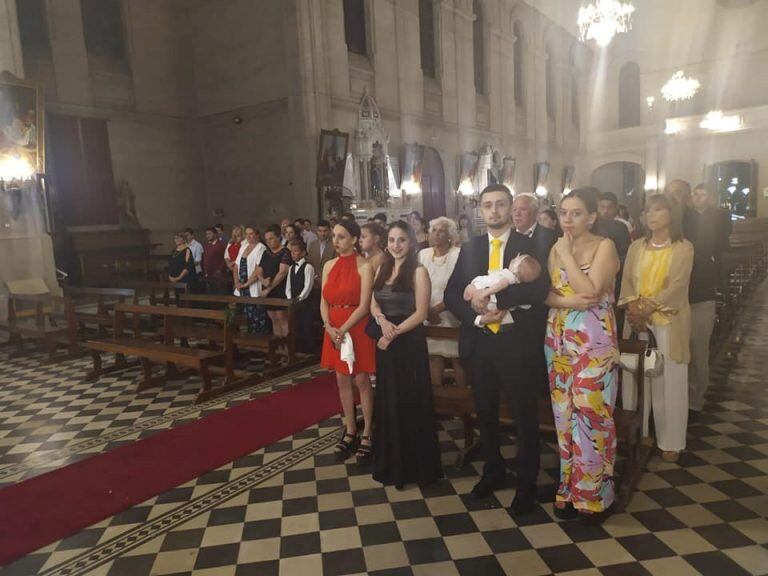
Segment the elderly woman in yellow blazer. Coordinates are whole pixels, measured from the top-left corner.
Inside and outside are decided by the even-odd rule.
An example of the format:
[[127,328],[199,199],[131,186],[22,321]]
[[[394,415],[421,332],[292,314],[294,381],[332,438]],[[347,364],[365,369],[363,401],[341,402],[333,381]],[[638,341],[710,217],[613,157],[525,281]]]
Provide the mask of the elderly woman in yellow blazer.
[[[637,239],[630,247],[626,258],[619,302],[619,306],[626,307],[628,321],[625,325],[625,338],[633,331],[640,333],[652,331],[664,358],[663,374],[654,378],[646,377],[644,392],[645,404],[643,434],[648,437],[648,422],[652,408],[657,444],[665,461],[676,462],[685,446],[688,412],[687,370],[690,359],[689,345],[691,324],[688,291],[694,251],[692,244],[683,238],[681,208],[674,199],[662,194],[654,194],[648,198],[645,213],[648,232],[645,238]],[[630,408],[636,404],[635,391],[631,375],[626,372],[623,393],[624,406]]]

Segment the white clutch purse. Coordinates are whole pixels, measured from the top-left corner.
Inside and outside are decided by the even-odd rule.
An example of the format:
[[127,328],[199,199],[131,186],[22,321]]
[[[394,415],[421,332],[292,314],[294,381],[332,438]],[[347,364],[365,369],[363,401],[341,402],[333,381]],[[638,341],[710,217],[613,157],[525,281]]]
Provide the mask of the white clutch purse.
[[[662,353],[658,349],[657,343],[654,335],[651,330],[647,330],[648,338],[648,345],[645,353],[642,358],[645,377],[656,377],[663,375],[664,362]],[[622,368],[634,374],[638,373],[638,366],[641,359],[638,354],[625,353],[621,353],[619,362]],[[633,332],[633,339],[638,336]]]

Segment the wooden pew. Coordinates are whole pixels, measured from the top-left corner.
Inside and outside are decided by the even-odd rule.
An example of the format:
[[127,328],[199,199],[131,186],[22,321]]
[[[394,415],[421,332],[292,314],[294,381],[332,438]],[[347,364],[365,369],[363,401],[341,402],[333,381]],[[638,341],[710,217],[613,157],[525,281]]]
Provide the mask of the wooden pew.
[[[241,297],[229,295],[208,295],[184,294],[179,297],[182,304],[194,303],[219,308],[224,308],[236,310],[234,323],[233,342],[239,348],[258,350],[266,354],[268,359],[270,372],[274,372],[279,368],[278,350],[281,346],[285,346],[289,365],[296,363],[296,330],[294,310],[294,303],[289,299]],[[245,314],[238,308],[246,305],[255,305],[285,308],[288,313],[288,335],[284,337],[270,334],[253,334],[239,330],[246,322]],[[182,329],[179,333],[190,339],[215,340],[210,336],[216,336],[207,331],[188,327]]]
[[[614,420],[616,427],[618,448],[625,448],[626,462],[624,471],[617,483],[617,510],[625,510],[650,455],[650,449],[642,444],[642,425],[644,400],[643,395],[644,386],[640,384],[638,388],[638,397],[637,406],[632,410],[624,409],[621,405],[621,385],[617,393],[618,402],[614,414]],[[435,411],[438,415],[461,418],[464,429],[464,448],[458,456],[456,465],[462,467],[469,463],[479,452],[479,444],[475,435],[476,417],[473,393],[470,387],[446,386],[441,383],[433,383],[432,390]],[[550,434],[556,432],[553,412],[549,398],[540,398],[538,407],[539,427],[541,432]],[[426,333],[429,338],[458,340],[459,329],[454,327],[427,326]],[[647,345],[644,341],[620,340],[619,345],[621,353],[644,355]],[[514,420],[503,396],[500,408],[500,419],[509,423]],[[642,383],[644,377],[641,361],[636,382]]]
[[165,281],[122,281],[118,283],[118,287],[132,289],[136,292],[137,300],[141,303],[145,297],[148,299],[149,305],[153,306],[160,305],[165,306],[178,305],[180,295],[188,293],[188,285],[184,283],[176,283]]
[[113,310],[115,305],[128,301],[134,304],[138,304],[138,298],[135,290],[130,288],[102,288],[80,287],[64,287],[64,294],[72,301],[74,309],[74,317],[81,334],[85,335],[88,327],[94,324],[100,337],[106,337],[109,328],[113,327],[114,321]]
[[68,298],[46,294],[8,294],[7,320],[0,325],[9,333],[7,344],[17,346],[19,354],[23,352],[23,343],[34,342],[40,351],[47,351],[52,360],[55,356],[58,348],[62,346],[67,349],[69,357],[77,356],[79,352],[73,306]]
[[[177,376],[177,364],[199,372],[203,380],[203,388],[196,401],[208,398],[212,389],[211,367],[223,362],[225,378],[223,386],[229,386],[234,379],[232,331],[228,314],[223,310],[210,310],[128,304],[116,304],[114,314],[114,337],[88,341],[85,345],[91,352],[93,360],[93,369],[85,378],[92,380],[106,373],[120,371],[131,367],[125,357],[137,357],[143,369],[143,378],[138,387],[137,392]],[[217,324],[223,346],[223,350],[202,350],[176,344],[176,327],[184,320],[205,321]],[[141,329],[141,320],[143,316],[161,317],[163,321],[163,341],[159,342],[143,337]],[[154,377],[152,371],[152,362],[165,363],[166,371],[163,377]],[[102,353],[114,353],[116,358],[113,366],[103,367],[101,357]],[[124,334],[126,330],[133,331],[132,337]],[[132,321],[129,328],[128,318],[130,314]]]

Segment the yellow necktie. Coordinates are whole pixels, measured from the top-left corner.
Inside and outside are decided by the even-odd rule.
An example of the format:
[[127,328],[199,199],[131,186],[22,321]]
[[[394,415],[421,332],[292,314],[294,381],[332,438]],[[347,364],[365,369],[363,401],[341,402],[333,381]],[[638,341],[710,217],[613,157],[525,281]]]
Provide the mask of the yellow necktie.
[[[501,248],[502,240],[497,238],[491,240],[492,247],[489,259],[489,264],[488,271],[500,270],[502,261]],[[499,332],[501,324],[497,322],[486,324],[486,327],[494,333],[494,334]]]

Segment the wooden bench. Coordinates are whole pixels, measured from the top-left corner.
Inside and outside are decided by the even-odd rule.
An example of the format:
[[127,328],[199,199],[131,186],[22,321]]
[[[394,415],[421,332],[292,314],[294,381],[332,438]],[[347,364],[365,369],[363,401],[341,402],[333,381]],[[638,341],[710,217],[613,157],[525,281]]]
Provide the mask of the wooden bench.
[[113,327],[114,321],[113,309],[115,305],[128,302],[138,304],[136,290],[128,288],[102,288],[80,287],[64,287],[64,293],[73,303],[75,321],[81,334],[85,334],[89,326],[95,325],[99,337],[106,337],[109,329]]
[[[208,295],[184,294],[180,296],[180,303],[195,303],[212,307],[236,310],[233,323],[233,340],[235,347],[261,351],[267,355],[270,372],[275,372],[279,366],[278,352],[280,347],[285,347],[289,365],[296,363],[296,333],[294,309],[294,303],[289,299],[243,297],[224,295]],[[246,305],[268,306],[287,309],[288,315],[288,335],[283,337],[270,334],[254,334],[240,330],[248,322],[244,314],[239,308]],[[209,332],[199,330],[194,327],[181,328],[184,337],[192,339],[213,340]]]
[[65,347],[70,357],[78,356],[79,352],[73,306],[68,298],[46,294],[8,294],[7,320],[0,324],[9,334],[7,345],[18,346],[17,354],[23,353],[24,342],[34,342],[39,351],[47,351],[50,358],[54,358],[59,347]]
[[188,293],[188,285],[184,283],[176,283],[165,281],[122,281],[118,283],[118,287],[133,289],[137,296],[137,300],[141,303],[144,299],[148,300],[149,305],[153,306],[160,305],[165,306],[178,305],[180,295]]
[[[638,385],[638,395],[637,406],[632,410],[626,410],[620,405],[621,395],[620,385],[617,393],[618,403],[614,412],[618,448],[625,448],[626,466],[617,483],[617,510],[625,510],[650,455],[650,449],[642,444],[643,395],[643,385]],[[435,412],[439,415],[459,418],[463,421],[464,435],[464,448],[457,458],[457,466],[464,467],[479,453],[480,445],[475,434],[476,416],[473,393],[470,387],[446,386],[441,383],[433,383],[432,389]],[[538,405],[539,430],[548,435],[556,432],[552,407],[549,398],[540,398]],[[439,339],[458,340],[459,329],[452,327],[428,326],[425,331],[429,338]],[[621,353],[644,355],[647,346],[645,342],[632,340],[620,340],[619,345]],[[508,423],[513,422],[513,416],[504,398],[500,404],[500,419]],[[639,372],[635,381],[642,384],[644,376],[641,361]]]
[[[212,371],[218,364],[223,364],[224,386],[231,385],[234,379],[232,334],[229,317],[225,311],[128,304],[116,304],[114,311],[114,337],[88,341],[85,345],[91,352],[93,360],[93,370],[87,374],[86,379],[93,380],[104,374],[124,370],[134,365],[126,361],[126,357],[137,357],[143,370],[143,378],[138,387],[138,392],[178,375],[177,364],[196,371],[203,378],[203,388],[196,400],[201,401],[211,396],[212,388]],[[215,323],[224,349],[218,350],[204,350],[176,344],[176,328],[184,320]],[[143,337],[141,329],[141,318],[147,316],[163,318],[162,343]],[[159,377],[153,376],[151,362],[166,363],[166,375]],[[116,357],[113,366],[104,367],[100,356],[104,353],[114,353]],[[125,336],[126,328],[133,332],[132,336]],[[131,315],[130,329],[128,319]]]

